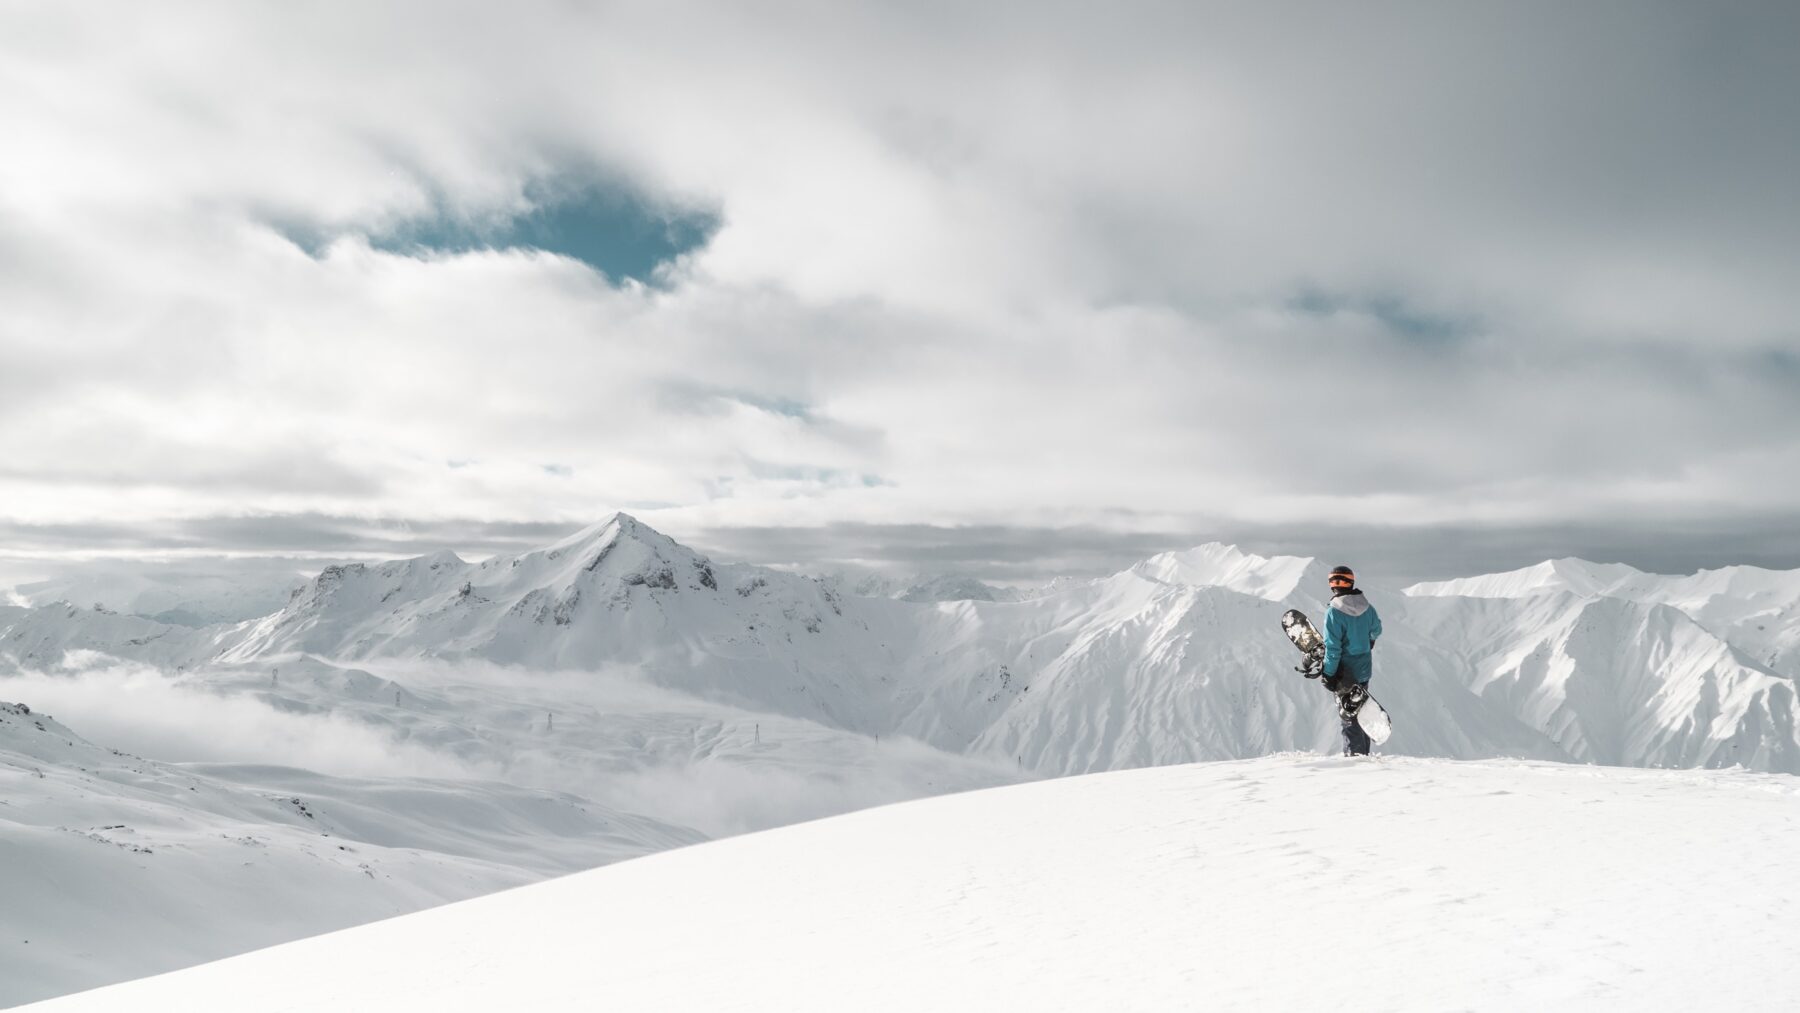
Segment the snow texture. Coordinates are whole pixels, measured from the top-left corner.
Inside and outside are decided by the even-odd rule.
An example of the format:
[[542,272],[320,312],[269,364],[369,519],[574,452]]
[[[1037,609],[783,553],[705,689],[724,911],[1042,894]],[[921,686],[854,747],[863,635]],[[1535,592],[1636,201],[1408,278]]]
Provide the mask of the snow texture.
[[1502,762],[1288,757],[1151,769],[1058,780],[909,803],[680,850],[34,1007],[52,1013],[161,1009],[205,1011],[593,1009],[769,1010],[1582,1009],[1785,1009],[1800,990],[1800,967],[1789,954],[1800,911],[1780,884],[1800,882],[1800,780],[1739,771],[1673,772]]
[[577,797],[494,782],[335,778],[286,767],[166,765],[90,744],[56,721],[20,705],[0,704],[0,898],[0,1002],[13,1003],[169,969],[702,840],[696,832],[613,811]]

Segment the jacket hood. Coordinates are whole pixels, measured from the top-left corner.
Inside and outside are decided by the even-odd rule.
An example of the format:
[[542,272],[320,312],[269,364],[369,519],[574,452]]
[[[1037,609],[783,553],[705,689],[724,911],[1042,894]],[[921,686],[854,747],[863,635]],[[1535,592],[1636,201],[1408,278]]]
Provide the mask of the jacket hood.
[[1359,590],[1335,596],[1328,606],[1350,616],[1360,616],[1372,607],[1364,595]]

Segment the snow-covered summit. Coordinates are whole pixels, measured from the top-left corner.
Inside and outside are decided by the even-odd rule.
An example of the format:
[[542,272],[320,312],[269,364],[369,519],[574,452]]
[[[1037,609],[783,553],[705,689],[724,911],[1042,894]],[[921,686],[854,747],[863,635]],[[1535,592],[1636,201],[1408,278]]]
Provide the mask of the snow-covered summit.
[[543,548],[514,557],[490,559],[479,568],[485,573],[499,574],[502,570],[523,570],[526,578],[544,582],[568,584],[583,574],[596,575],[590,579],[609,579],[671,589],[692,576],[696,582],[711,569],[709,560],[626,513],[621,512]]
[[580,629],[591,628],[600,613],[629,608],[637,593],[687,590],[712,595],[720,590],[709,560],[621,512],[544,548],[470,564],[448,551],[375,565],[355,564],[328,567],[279,612],[256,623],[225,655],[235,661],[262,654],[294,651],[342,656],[381,654],[474,655],[521,662],[555,649]]

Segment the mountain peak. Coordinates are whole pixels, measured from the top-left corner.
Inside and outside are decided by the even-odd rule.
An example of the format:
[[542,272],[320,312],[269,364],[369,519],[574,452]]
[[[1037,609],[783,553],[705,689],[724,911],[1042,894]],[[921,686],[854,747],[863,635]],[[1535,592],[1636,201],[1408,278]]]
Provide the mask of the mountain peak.
[[643,584],[656,588],[673,587],[691,572],[701,585],[709,585],[713,579],[708,559],[627,513],[619,512],[544,548],[524,554],[508,565],[514,566],[529,561],[536,572],[544,573],[545,564],[562,576],[549,578],[551,583],[590,578],[594,575],[607,576],[629,584]]
[[610,545],[627,542],[643,545],[653,553],[665,555],[698,555],[656,529],[625,512],[615,512],[599,522],[580,529],[557,541],[525,555],[548,555],[554,558],[574,552],[579,553],[592,549],[596,551]]
[[615,512],[598,522],[581,528],[571,534],[536,551],[545,552],[558,552],[610,540],[619,534],[632,534],[643,525],[633,517],[622,512]]

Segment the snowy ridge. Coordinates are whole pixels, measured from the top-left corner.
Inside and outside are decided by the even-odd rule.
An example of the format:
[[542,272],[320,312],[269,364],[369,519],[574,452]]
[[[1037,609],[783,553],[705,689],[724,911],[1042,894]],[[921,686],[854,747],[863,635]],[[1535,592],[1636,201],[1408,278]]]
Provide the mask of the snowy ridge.
[[1601,595],[1654,577],[1622,564],[1598,564],[1574,558],[1564,558],[1545,562],[1513,571],[1445,581],[1419,583],[1405,589],[1406,594],[1417,597],[1436,596],[1515,598],[1544,593],[1569,592],[1584,596]]
[[[1354,943],[1355,979],[1380,983],[1379,1008],[1400,1010],[1560,1008],[1777,1008],[1800,990],[1800,965],[1787,958],[1800,910],[1776,884],[1800,880],[1800,781],[1786,776],[1397,759],[1368,761],[1281,756],[1251,761],[1118,772],[931,799],[675,851],[43,1005],[45,1013],[142,1009],[306,1011],[327,1009],[590,1010],[598,1000],[620,1009],[885,1010],[1017,1008],[1050,1010],[1315,1009],[1344,1003],[1344,973],[1296,973],[1296,960],[1329,967],[1320,898],[1379,928],[1379,939]],[[1757,861],[1743,861],[1746,841],[1757,842]]]
[[1412,597],[1479,597],[1517,599],[1543,594],[1572,593],[1584,598],[1606,597],[1673,606],[1736,647],[1761,666],[1789,676],[1800,676],[1800,570],[1779,571],[1747,566],[1735,566],[1678,576],[1645,573],[1621,564],[1595,564],[1580,560],[1557,560],[1506,573],[1414,585],[1405,592]]
[[[948,753],[975,756],[1042,776],[1333,747],[1336,716],[1315,685],[1291,676],[1292,648],[1272,632],[1284,607],[1320,615],[1326,567],[1315,559],[1256,556],[1218,543],[1156,556],[1108,578],[1069,585],[1024,601],[911,601],[843,595],[836,583],[750,566],[716,564],[623,513],[540,550],[470,565],[449,552],[389,563],[328,568],[278,612],[249,624],[193,631],[63,606],[0,622],[0,651],[40,664],[63,649],[90,649],[175,667],[252,666],[299,655],[359,664],[404,660],[488,661],[528,671],[625,669],[654,684],[718,704],[818,723],[859,736],[910,736]],[[1555,560],[1516,572],[1416,587],[1401,595],[1368,588],[1389,629],[1379,652],[1377,693],[1396,718],[1391,753],[1477,758],[1500,755],[1640,765],[1731,765],[1800,772],[1800,736],[1790,703],[1800,642],[1800,578],[1742,568],[1668,579],[1622,566]]]
[[301,573],[276,568],[263,572],[225,573],[168,565],[146,565],[129,568],[116,566],[18,585],[11,592],[23,605],[34,606],[65,602],[84,607],[98,604],[107,609],[176,625],[197,626],[244,621],[262,616],[279,608],[303,581]]

